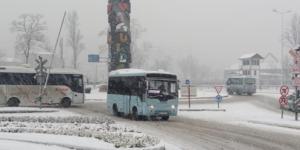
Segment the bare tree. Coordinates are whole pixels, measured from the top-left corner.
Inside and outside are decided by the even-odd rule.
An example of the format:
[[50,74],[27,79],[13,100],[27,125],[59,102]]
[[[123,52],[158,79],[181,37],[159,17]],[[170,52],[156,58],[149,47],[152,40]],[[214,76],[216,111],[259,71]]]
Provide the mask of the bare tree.
[[300,46],[300,16],[298,14],[294,14],[294,15],[291,20],[290,26],[288,30],[285,35],[285,38],[290,47],[295,48],[296,46]]
[[15,47],[17,51],[21,51],[23,54],[25,58],[25,63],[28,64],[30,53],[33,48],[40,42],[44,41],[44,35],[43,31],[47,30],[46,23],[47,22],[42,21],[43,17],[42,15],[38,14],[22,14],[18,19],[18,20],[13,21],[12,24],[11,31],[17,33],[17,38]]
[[80,53],[81,53],[85,46],[84,45],[82,42],[83,36],[79,28],[79,18],[76,11],[74,11],[68,15],[67,20],[68,36],[67,41],[68,47],[69,45],[72,49],[73,53],[73,66],[76,70],[78,67],[78,57]]
[[47,38],[45,38],[39,46],[40,48],[48,52],[52,52],[53,48],[49,39]]
[[144,66],[146,62],[147,50],[148,50],[153,46],[148,42],[143,42],[143,45],[141,46],[138,45],[139,40],[143,33],[146,32],[146,29],[142,27],[142,25],[136,19],[132,19],[131,24],[131,38],[132,46],[131,44],[132,58],[132,62],[131,66],[136,68],[140,68],[144,67]]

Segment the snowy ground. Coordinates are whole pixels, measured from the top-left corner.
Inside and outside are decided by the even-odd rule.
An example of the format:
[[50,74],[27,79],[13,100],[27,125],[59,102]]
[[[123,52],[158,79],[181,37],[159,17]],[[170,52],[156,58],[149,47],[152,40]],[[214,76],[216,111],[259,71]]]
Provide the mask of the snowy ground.
[[1,115],[0,118],[0,147],[6,149],[19,149],[22,147],[30,147],[31,150],[47,149],[83,149],[87,150],[92,149],[103,149],[107,150],[112,149],[142,149],[163,148],[161,141],[157,138],[146,135],[132,128],[116,123],[109,118],[102,116],[92,117],[94,116],[83,116],[69,112],[67,110],[52,108],[45,108],[41,109],[37,108],[23,108],[0,108]]
[[106,101],[106,99],[107,93],[105,92],[99,92],[99,89],[95,89],[91,90],[91,93],[87,94],[85,94],[85,100],[88,101],[96,101],[94,100],[99,101]]
[[[220,103],[220,109],[224,109],[227,111],[180,111],[179,116],[195,119],[199,119],[209,121],[213,121],[231,124],[234,124],[254,127],[257,128],[261,128],[269,130],[280,131],[284,131],[288,130],[294,134],[300,134],[300,121],[295,121],[294,114],[288,111],[284,111],[284,117],[285,118],[281,119],[281,112],[279,108],[274,107],[274,109],[268,109],[261,107],[257,105],[258,101],[254,102],[250,102],[248,101],[244,102],[240,102],[228,103]],[[217,103],[205,103],[203,104],[193,104],[191,109],[207,109],[212,110],[217,109]],[[261,93],[259,95],[265,96],[271,99],[275,99],[273,100],[277,102],[278,94]],[[180,105],[179,109],[188,109],[187,105]]]

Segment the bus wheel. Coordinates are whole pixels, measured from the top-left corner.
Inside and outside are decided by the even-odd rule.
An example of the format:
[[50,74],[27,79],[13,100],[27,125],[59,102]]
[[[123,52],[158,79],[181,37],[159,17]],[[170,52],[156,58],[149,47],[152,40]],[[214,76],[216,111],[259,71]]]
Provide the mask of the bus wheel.
[[162,120],[167,121],[169,120],[169,116],[164,116],[163,115]]
[[116,104],[114,104],[113,107],[113,115],[116,116],[120,117],[121,115],[119,111],[118,113],[118,109]]
[[252,93],[248,93],[247,92],[248,96],[252,96]]
[[10,98],[7,102],[7,106],[12,107],[18,107],[20,103],[19,99],[14,97],[12,98]]
[[71,100],[69,98],[65,98],[61,100],[61,105],[62,107],[67,108],[71,106]]
[[136,107],[133,107],[132,112],[132,116],[131,114],[132,120],[138,120],[139,118],[138,114],[137,109]]

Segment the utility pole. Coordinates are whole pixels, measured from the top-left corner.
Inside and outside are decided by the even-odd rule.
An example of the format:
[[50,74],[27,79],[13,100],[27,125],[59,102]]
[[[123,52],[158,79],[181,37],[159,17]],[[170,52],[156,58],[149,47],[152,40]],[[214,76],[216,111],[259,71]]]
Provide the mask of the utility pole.
[[64,54],[64,42],[63,38],[61,38],[59,43],[60,51],[60,59],[62,64],[62,68],[65,68]]
[[283,85],[287,84],[286,79],[285,68],[288,66],[285,66],[285,63],[286,59],[285,61],[284,46],[284,27],[285,15],[291,12],[290,10],[284,11],[280,11],[276,9],[275,9],[272,11],[280,15],[281,17],[281,66],[282,64],[281,68],[282,67],[281,71],[282,75],[282,79],[281,84]]

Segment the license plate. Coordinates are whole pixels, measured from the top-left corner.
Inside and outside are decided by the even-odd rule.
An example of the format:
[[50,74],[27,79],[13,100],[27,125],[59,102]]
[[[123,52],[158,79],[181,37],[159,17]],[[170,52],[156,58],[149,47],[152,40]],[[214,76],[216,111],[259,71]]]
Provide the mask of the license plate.
[[160,112],[161,115],[167,115],[169,113],[165,112]]

